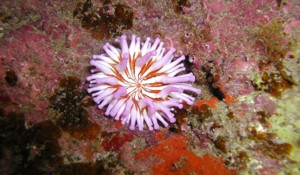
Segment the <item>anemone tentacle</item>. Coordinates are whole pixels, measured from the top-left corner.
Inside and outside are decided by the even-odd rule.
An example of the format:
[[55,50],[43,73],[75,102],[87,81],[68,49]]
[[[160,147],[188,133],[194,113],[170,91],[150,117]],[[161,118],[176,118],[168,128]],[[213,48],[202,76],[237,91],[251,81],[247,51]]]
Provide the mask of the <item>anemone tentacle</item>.
[[107,43],[102,47],[105,53],[98,55],[94,55],[89,63],[95,67],[92,71],[92,75],[86,77],[90,84],[87,91],[92,94],[94,100],[100,109],[106,107],[105,115],[111,116],[116,120],[120,120],[123,125],[128,123],[129,129],[133,130],[137,127],[139,130],[143,130],[145,123],[149,130],[159,130],[159,122],[167,128],[168,123],[174,123],[176,120],[171,108],[183,108],[183,101],[190,105],[194,103],[195,98],[185,93],[185,91],[190,91],[200,95],[201,90],[196,88],[191,85],[195,80],[195,76],[191,73],[177,75],[185,70],[183,63],[184,56],[174,59],[175,48],[171,48],[167,51],[163,46],[163,42],[157,37],[152,45],[151,40],[148,36],[143,44],[141,43],[140,38],[135,35],[131,35],[131,41],[128,45],[127,36],[123,35],[116,39],[121,48],[117,48]]

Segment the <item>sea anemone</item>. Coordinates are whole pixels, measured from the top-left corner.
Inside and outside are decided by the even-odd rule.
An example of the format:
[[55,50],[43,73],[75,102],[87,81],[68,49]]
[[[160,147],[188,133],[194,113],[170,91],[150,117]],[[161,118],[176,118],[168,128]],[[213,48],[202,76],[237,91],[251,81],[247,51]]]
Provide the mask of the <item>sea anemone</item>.
[[171,48],[166,52],[162,42],[157,38],[152,45],[148,36],[144,43],[140,43],[140,38],[132,35],[129,47],[126,36],[124,34],[115,40],[120,45],[120,49],[113,46],[107,43],[103,46],[105,53],[98,55],[94,55],[89,63],[95,67],[92,71],[92,75],[88,76],[87,79],[90,83],[87,91],[92,94],[93,100],[97,103],[99,108],[101,109],[107,106],[105,115],[113,117],[116,120],[121,120],[122,125],[129,123],[130,130],[134,130],[137,125],[139,130],[143,130],[145,122],[149,130],[159,130],[159,123],[167,127],[169,122],[173,124],[176,120],[173,113],[174,107],[179,108],[183,107],[183,101],[192,106],[195,98],[183,92],[185,91],[191,91],[199,95],[201,91],[186,82],[195,82],[195,77],[192,73],[184,74],[178,74],[186,69],[182,61],[186,58],[184,56],[174,59],[175,48]]

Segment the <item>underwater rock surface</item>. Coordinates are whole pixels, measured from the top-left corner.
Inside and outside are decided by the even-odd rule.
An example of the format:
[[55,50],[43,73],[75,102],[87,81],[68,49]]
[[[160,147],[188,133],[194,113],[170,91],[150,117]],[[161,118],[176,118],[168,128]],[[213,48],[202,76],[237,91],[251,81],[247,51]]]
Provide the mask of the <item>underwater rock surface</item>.
[[[260,174],[264,175],[283,174],[299,174],[300,162],[300,118],[298,110],[300,103],[300,13],[300,2],[296,0],[285,1],[277,0],[234,0],[230,1],[212,0],[200,0],[132,1],[126,0],[114,1],[78,0],[74,1],[2,0],[0,6],[0,170],[1,174],[159,174]],[[196,98],[193,105],[183,104],[182,109],[172,108],[176,122],[165,128],[161,127],[158,131],[130,131],[120,123],[105,115],[106,108],[99,110],[87,92],[88,84],[85,79],[92,68],[89,63],[92,55],[103,52],[102,46],[107,42],[115,44],[114,39],[123,34],[129,36],[134,33],[144,39],[158,37],[165,42],[164,48],[175,47],[174,58],[184,55],[183,63],[187,73],[192,72],[195,76],[194,86],[202,90],[201,95],[186,92]]]

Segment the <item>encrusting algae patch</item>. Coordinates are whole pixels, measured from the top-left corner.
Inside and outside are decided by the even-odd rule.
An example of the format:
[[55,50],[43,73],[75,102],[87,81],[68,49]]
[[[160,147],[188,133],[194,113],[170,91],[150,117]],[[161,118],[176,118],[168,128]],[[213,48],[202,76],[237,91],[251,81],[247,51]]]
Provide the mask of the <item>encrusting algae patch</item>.
[[190,174],[213,175],[233,175],[237,173],[232,170],[226,169],[220,158],[209,156],[211,155],[203,155],[201,158],[194,153],[189,150],[187,142],[189,140],[184,136],[179,136],[177,137],[171,137],[166,140],[161,142],[157,145],[141,151],[134,157],[137,159],[148,159],[152,157],[157,162],[152,167],[152,174],[170,174],[177,175]]

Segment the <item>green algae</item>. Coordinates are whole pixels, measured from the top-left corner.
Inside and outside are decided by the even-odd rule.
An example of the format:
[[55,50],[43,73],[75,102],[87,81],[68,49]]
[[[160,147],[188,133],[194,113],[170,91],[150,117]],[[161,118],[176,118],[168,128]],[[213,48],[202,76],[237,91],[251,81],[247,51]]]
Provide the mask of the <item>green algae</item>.
[[290,172],[290,173],[295,174],[299,173],[298,167],[299,169],[300,165],[300,148],[299,144],[300,138],[300,117],[299,113],[300,99],[300,88],[298,87],[294,88],[290,91],[284,94],[284,97],[277,102],[277,115],[272,116],[269,120],[271,123],[271,131],[276,133],[280,140],[284,142],[290,143],[293,147],[293,148],[289,156],[291,160],[295,161],[295,164],[288,168]]

